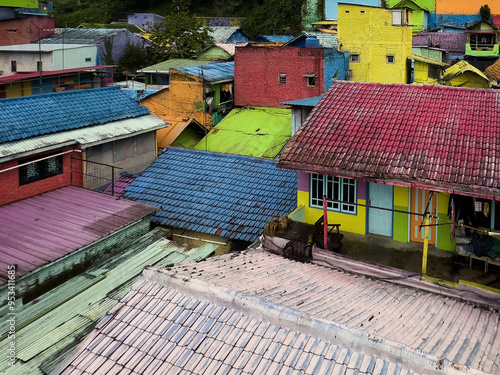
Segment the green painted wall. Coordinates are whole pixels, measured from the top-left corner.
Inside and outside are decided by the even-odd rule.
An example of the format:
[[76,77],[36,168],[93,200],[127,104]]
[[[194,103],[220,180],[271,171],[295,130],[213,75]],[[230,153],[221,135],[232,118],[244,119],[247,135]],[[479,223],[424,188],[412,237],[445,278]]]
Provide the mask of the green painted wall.
[[[456,240],[450,241],[451,225],[438,225],[437,227],[436,247],[443,250],[454,251],[456,243]],[[438,193],[437,195],[438,199],[437,203],[438,217],[443,219],[448,220],[451,218],[448,215],[449,195],[444,193]],[[441,220],[438,220],[437,224],[446,223]]]
[[443,56],[443,52],[438,50],[432,49],[425,47],[412,47],[412,54],[423,57],[438,61],[442,61]]
[[0,6],[10,7],[25,8],[33,8],[38,9],[38,0],[0,0]]
[[[409,234],[408,214],[396,212],[394,212],[393,229],[393,240],[401,242],[408,242]],[[409,203],[409,189],[406,187],[394,186],[394,209],[397,210],[406,212],[409,211],[410,204]]]

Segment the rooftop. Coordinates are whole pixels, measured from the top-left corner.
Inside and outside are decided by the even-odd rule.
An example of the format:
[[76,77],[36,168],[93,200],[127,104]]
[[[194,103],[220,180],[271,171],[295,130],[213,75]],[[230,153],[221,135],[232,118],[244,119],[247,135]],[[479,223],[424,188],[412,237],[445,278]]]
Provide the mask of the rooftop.
[[335,81],[294,136],[280,158],[280,167],[371,181],[384,180],[397,185],[412,186],[445,192],[482,196],[489,199],[500,194],[500,175],[495,161],[500,155],[500,144],[491,141],[500,137],[500,127],[490,125],[500,123],[500,93],[494,90],[461,88],[424,85],[381,84],[340,81]]
[[[0,285],[7,282],[7,265],[17,264],[17,275],[22,276],[46,264],[51,263],[136,221],[157,211],[156,207],[125,200],[118,200],[114,197],[77,187],[69,186],[45,193],[0,207],[0,242],[2,246],[0,250]],[[28,226],[30,231],[25,231]]]
[[234,109],[201,140],[194,148],[198,150],[241,155],[272,159],[276,157],[291,137],[291,114],[289,109],[269,108],[258,107],[260,108],[248,108]]
[[228,238],[252,242],[258,239],[268,221],[291,212],[296,208],[296,172],[281,170],[276,167],[276,162],[238,155],[231,155],[170,147],[165,150],[142,175],[138,178],[126,189],[125,197],[136,201],[161,207],[161,211],[151,218],[154,223]]
[[77,90],[8,99],[0,99],[0,143],[14,141],[64,131],[83,128],[89,126],[103,124],[114,121],[137,117],[142,115],[149,114],[149,109],[141,106],[116,86],[104,88],[83,90]]
[[98,44],[104,41],[108,38],[125,31],[125,32],[129,33],[128,29],[116,29],[94,28],[90,29],[80,28],[67,28],[59,32],[51,35],[40,40],[40,44],[65,44],[63,45],[71,44]]
[[168,74],[171,68],[175,68],[187,66],[197,66],[210,63],[209,61],[205,61],[192,59],[169,59],[169,60],[152,65],[144,68],[138,71],[144,73],[163,73]]
[[412,38],[412,46],[420,46],[437,47],[445,50],[449,53],[453,53],[464,54],[467,41],[467,37],[464,33],[446,32],[420,32]]
[[204,65],[189,66],[173,68],[173,70],[189,75],[199,78],[207,82],[214,84],[226,82],[230,82],[234,80],[234,62],[223,62],[219,63],[211,63]]

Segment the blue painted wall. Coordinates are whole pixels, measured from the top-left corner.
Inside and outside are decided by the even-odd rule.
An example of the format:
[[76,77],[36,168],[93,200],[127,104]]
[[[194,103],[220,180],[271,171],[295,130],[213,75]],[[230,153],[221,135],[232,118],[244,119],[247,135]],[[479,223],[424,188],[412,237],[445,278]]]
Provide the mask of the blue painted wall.
[[236,30],[230,38],[228,38],[227,43],[239,43],[248,42],[249,40],[249,39],[246,34],[245,34],[240,30]]
[[344,52],[339,52],[333,49],[324,49],[324,63],[325,85],[325,93],[331,85],[333,80],[334,75],[336,75],[336,80],[347,80],[346,73],[348,69],[348,53]]
[[380,0],[345,0],[341,1],[335,0],[325,0],[325,9],[326,19],[330,20],[333,19],[338,19],[338,13],[337,9],[339,3],[348,4],[354,4],[370,6],[380,6]]
[[[435,29],[439,28],[444,25],[451,25],[455,26],[464,27],[469,24],[471,24],[481,20],[480,14],[474,15],[461,15],[443,14],[429,13],[428,25],[429,29]],[[457,32],[461,32],[460,30],[456,30]]]

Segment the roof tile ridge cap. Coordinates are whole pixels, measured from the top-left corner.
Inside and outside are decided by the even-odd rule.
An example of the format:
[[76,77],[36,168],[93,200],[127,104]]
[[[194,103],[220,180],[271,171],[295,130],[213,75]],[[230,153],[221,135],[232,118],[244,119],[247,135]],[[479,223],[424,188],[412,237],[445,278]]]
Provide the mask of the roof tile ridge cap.
[[441,358],[401,343],[354,328],[323,318],[318,318],[310,314],[285,306],[281,306],[246,293],[215,285],[205,281],[187,276],[169,274],[169,270],[152,266],[148,266],[143,270],[141,278],[152,283],[174,289],[188,297],[209,302],[216,305],[221,305],[242,314],[292,330],[312,335],[329,342],[334,338],[336,344],[356,351],[360,351],[367,355],[382,355],[384,359],[398,363],[404,361],[407,367],[421,371],[430,375],[461,373],[460,369],[472,375],[486,375],[486,373],[468,366],[454,363],[446,358]]

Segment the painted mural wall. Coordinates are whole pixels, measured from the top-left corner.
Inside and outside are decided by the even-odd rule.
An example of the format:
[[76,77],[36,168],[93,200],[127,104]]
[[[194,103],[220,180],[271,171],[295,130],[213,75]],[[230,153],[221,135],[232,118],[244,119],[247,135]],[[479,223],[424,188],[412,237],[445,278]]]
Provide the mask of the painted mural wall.
[[339,4],[339,16],[338,27],[339,49],[349,52],[349,68],[352,72],[352,81],[387,83],[408,83],[410,74],[407,64],[408,58],[411,54],[412,46],[412,22],[411,13],[404,10],[392,10],[354,5]]

